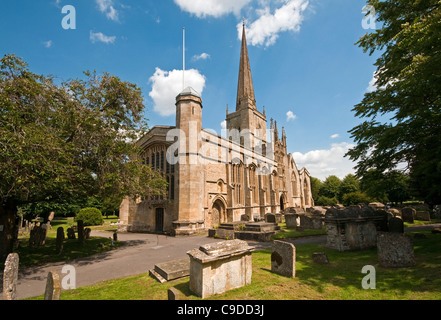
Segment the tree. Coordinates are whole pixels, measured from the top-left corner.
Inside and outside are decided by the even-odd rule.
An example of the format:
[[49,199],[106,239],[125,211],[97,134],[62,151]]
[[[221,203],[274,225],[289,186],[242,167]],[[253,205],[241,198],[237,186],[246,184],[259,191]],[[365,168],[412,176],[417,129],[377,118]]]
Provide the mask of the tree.
[[357,174],[360,178],[371,169],[384,173],[396,169],[399,164],[405,164],[416,189],[429,204],[441,203],[441,149],[439,145],[441,138],[441,53],[441,4],[439,0],[422,0],[418,1],[402,0],[372,0],[367,2],[375,8],[377,15],[377,24],[382,24],[382,28],[363,36],[357,43],[362,48],[371,55],[378,50],[381,54],[375,64],[377,70],[375,74],[377,90],[365,94],[362,102],[354,107],[355,116],[366,120],[349,131],[357,145],[346,154],[352,161],[357,161]]
[[341,181],[337,176],[333,175],[332,175],[328,177],[327,177],[323,183],[321,188],[319,192],[319,196],[323,196],[329,198],[338,198],[340,191]]
[[359,181],[357,177],[353,174],[349,174],[344,177],[344,178],[341,183],[339,193],[339,200],[342,201],[345,194],[353,193],[359,191]]
[[323,183],[317,178],[313,177],[310,177],[311,191],[312,197],[314,201],[315,204],[318,199],[319,197],[319,193]]
[[137,159],[138,147],[133,141],[146,130],[146,125],[142,120],[144,106],[140,89],[136,86],[106,73],[101,76],[85,71],[86,80],[72,80],[56,86],[50,78],[30,72],[26,63],[14,55],[6,55],[1,59],[0,66],[0,222],[4,229],[0,234],[0,259],[4,259],[11,250],[16,233],[17,208],[22,205],[43,201],[50,202],[54,201],[82,199],[93,196],[98,198],[158,194],[166,190],[166,182],[161,176]]

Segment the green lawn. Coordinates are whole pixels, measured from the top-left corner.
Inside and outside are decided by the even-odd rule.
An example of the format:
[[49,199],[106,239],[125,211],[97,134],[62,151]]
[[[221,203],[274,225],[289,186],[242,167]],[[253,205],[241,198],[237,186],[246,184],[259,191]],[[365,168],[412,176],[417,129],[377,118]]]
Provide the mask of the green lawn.
[[[253,264],[252,284],[245,287],[233,290],[221,295],[217,295],[210,298],[217,300],[299,300],[303,299],[314,300],[399,300],[441,300],[441,235],[428,232],[423,232],[427,237],[423,239],[414,239],[414,247],[416,259],[416,266],[409,268],[383,268],[378,265],[376,248],[361,251],[339,252],[325,248],[323,245],[301,245],[296,248],[296,277],[291,279],[280,276],[271,272],[271,250],[263,250],[252,254]],[[174,287],[183,295],[182,299],[194,300],[199,298],[189,291],[189,277],[162,284],[151,278],[147,273],[131,277],[103,282],[99,284],[70,291],[62,291],[61,300],[167,300],[167,288]],[[366,265],[373,265],[376,270],[376,290],[362,290],[361,281],[365,275],[360,270]],[[312,262],[312,253],[320,251],[327,253],[330,261],[329,265],[317,265]]]
[[[114,242],[113,247],[111,242],[112,233],[109,232],[109,236],[104,238],[102,237],[92,237],[85,241],[84,244],[80,244],[78,240],[67,239],[67,229],[76,224],[72,218],[56,218],[51,223],[51,228],[47,233],[46,241],[44,246],[32,248],[29,247],[29,232],[25,232],[19,235],[19,247],[13,251],[18,253],[20,257],[20,266],[24,267],[52,262],[66,261],[91,255],[113,249],[119,246],[120,242]],[[58,227],[63,227],[65,232],[65,239],[63,245],[63,251],[61,255],[56,254],[56,235]],[[107,230],[112,231],[117,229],[109,224],[118,220],[117,218],[105,219],[103,226],[92,226],[91,229],[96,230]]]

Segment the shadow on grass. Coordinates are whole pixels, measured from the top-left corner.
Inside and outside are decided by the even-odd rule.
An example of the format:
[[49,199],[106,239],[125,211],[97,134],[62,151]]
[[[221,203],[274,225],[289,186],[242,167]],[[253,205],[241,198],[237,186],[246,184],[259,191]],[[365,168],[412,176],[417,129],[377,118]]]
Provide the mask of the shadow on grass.
[[[327,254],[331,264],[323,265],[317,264],[312,261],[312,253],[317,251],[317,245],[309,245],[299,246],[296,251],[296,258],[297,264],[296,277],[305,284],[315,287],[321,293],[326,292],[330,287],[339,288],[346,292],[355,294],[348,299],[357,299],[357,293],[362,297],[368,297],[386,299],[404,299],[415,294],[438,294],[437,299],[441,296],[440,290],[441,280],[439,276],[441,272],[441,237],[427,232],[425,239],[414,239],[414,248],[416,263],[414,267],[390,268],[379,266],[376,248],[364,250],[340,252],[326,248],[321,244],[318,249]],[[363,290],[362,285],[362,279],[369,274],[363,274],[361,270],[366,265],[374,265],[376,280],[376,290]]]

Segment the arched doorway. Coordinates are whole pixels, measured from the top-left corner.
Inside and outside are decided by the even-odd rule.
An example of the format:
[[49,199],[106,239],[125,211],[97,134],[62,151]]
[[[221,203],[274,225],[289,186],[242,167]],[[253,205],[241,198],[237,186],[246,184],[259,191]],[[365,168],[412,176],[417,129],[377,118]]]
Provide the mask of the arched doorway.
[[155,232],[162,233],[164,230],[164,208],[156,208],[155,215]]
[[224,203],[219,199],[218,199],[213,203],[212,212],[212,226],[214,226],[227,222],[226,208],[225,207]]
[[280,197],[280,212],[283,212],[284,211],[286,207],[285,206],[285,197],[283,193]]

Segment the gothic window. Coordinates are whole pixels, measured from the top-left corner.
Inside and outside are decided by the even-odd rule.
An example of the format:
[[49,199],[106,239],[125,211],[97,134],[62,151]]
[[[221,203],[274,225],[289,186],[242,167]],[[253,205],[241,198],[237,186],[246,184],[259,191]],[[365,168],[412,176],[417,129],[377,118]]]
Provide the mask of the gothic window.
[[[174,199],[174,165],[169,164],[166,158],[166,151],[167,147],[164,145],[156,145],[146,150],[145,155],[145,160],[146,164],[151,166],[151,168],[158,171],[162,173],[163,177],[165,178],[169,185],[168,192],[168,198],[172,200]],[[153,196],[149,198],[157,200],[165,198],[162,196]]]

